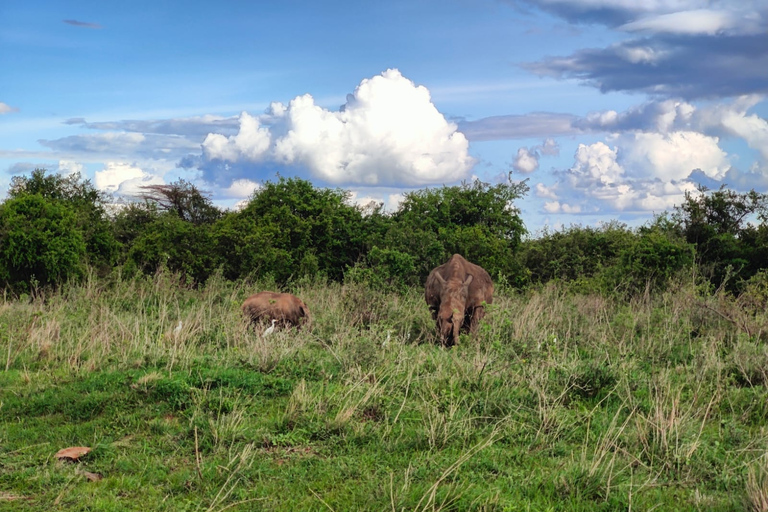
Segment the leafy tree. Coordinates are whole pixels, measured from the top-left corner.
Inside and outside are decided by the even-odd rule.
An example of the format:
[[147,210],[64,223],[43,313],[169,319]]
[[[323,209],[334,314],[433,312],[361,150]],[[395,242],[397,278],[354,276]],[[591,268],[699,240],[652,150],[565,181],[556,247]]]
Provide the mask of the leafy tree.
[[[215,229],[222,264],[229,267],[228,276],[242,275],[252,272],[271,272],[280,282],[304,272],[310,273],[321,272],[333,279],[341,279],[345,268],[354,264],[365,251],[366,225],[360,209],[348,203],[349,192],[337,189],[315,188],[310,182],[295,178],[286,179],[281,177],[277,182],[268,182],[256,192],[244,209],[230,216]],[[238,255],[242,258],[232,266],[229,255]]]
[[152,273],[163,267],[180,273],[196,283],[202,283],[208,278],[215,268],[213,241],[210,227],[204,225],[198,226],[183,220],[171,213],[164,213],[155,220],[147,224],[140,234],[134,239],[127,254],[127,269],[137,268],[146,273]]
[[14,199],[32,195],[37,195],[48,201],[66,204],[75,215],[75,227],[81,234],[86,245],[88,262],[106,271],[113,265],[119,252],[119,245],[114,237],[106,210],[107,197],[93,186],[89,180],[83,180],[80,174],[76,173],[66,176],[55,174],[47,174],[45,169],[35,169],[30,176],[16,176],[12,178],[9,194],[10,199]]
[[403,291],[410,285],[419,284],[415,282],[416,272],[416,261],[412,255],[392,249],[384,249],[374,246],[368,253],[365,259],[345,272],[345,280],[366,284],[377,291]]
[[124,269],[130,270],[135,268],[151,274],[162,267],[182,274],[192,281],[199,283],[205,281],[216,266],[216,252],[213,245],[213,224],[223,217],[223,212],[214,206],[209,198],[194,185],[181,179],[168,185],[154,185],[143,187],[143,202],[130,204],[115,215],[113,226],[115,237],[126,246]]
[[512,277],[513,281],[521,281],[523,273],[514,256],[526,231],[518,209],[513,202],[525,194],[528,188],[526,183],[505,183],[493,185],[477,180],[458,186],[424,189],[408,193],[398,209],[392,216],[390,225],[383,236],[372,244],[410,255],[416,263],[415,277],[421,283],[433,268],[445,262],[452,254],[457,253],[482,266],[494,276],[500,273]]
[[150,185],[142,187],[143,191],[140,195],[146,202],[155,204],[158,210],[175,213],[181,219],[196,225],[213,223],[222,216],[222,212],[212,204],[211,200],[193,184],[182,179],[167,185]]
[[19,291],[27,291],[38,283],[42,285],[54,285],[82,274],[87,247],[82,230],[78,229],[78,216],[76,210],[64,202],[44,197],[38,193],[32,194],[19,194],[0,205],[0,279],[3,285]]
[[142,203],[130,203],[116,213],[112,221],[112,225],[115,238],[128,249],[129,249],[134,240],[140,236],[149,226],[160,218],[161,213],[158,209],[156,204],[151,202],[146,202]]
[[[700,187],[696,193],[686,193],[684,204],[677,207],[672,217],[681,236],[696,247],[696,258],[703,275],[710,278],[714,285],[719,286],[733,276],[727,288],[734,290],[738,288],[740,282],[748,278],[764,266],[767,244],[763,226],[768,214],[768,194],[757,193],[753,190],[747,193],[740,193],[722,187],[715,191],[710,191],[705,187]],[[756,226],[750,221],[760,221],[761,225]]]
[[253,274],[258,275],[271,274],[279,281],[285,281],[296,272],[291,251],[279,245],[279,225],[258,224],[256,217],[244,216],[239,212],[226,214],[213,228],[214,250],[216,257],[217,264],[222,267],[223,273],[226,278],[235,279]]
[[614,288],[632,294],[644,291],[645,289],[656,290],[664,288],[674,276],[684,269],[689,267],[693,264],[695,251],[694,247],[665,227],[667,218],[663,216],[658,218],[650,225],[639,228],[637,235],[629,246],[623,248],[619,256],[619,260],[613,271]]
[[597,227],[574,225],[559,231],[550,231],[545,229],[540,237],[523,242],[520,255],[521,263],[529,270],[532,283],[543,283],[553,280],[574,281],[595,276],[603,270],[616,264],[622,252],[633,245],[635,241],[635,234],[623,224],[616,222],[610,222]]
[[106,196],[92,185],[89,180],[82,180],[80,173],[74,173],[70,175],[48,174],[45,169],[35,169],[30,176],[16,176],[12,178],[8,194],[13,199],[21,196],[37,194],[47,199],[58,201],[67,201],[76,209],[83,209],[102,210],[107,201]]

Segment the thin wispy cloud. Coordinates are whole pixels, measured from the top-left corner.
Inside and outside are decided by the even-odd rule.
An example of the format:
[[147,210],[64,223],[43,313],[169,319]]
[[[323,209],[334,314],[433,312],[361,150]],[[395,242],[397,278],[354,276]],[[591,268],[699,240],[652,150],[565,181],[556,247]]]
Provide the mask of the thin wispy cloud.
[[459,124],[459,128],[470,141],[484,141],[548,137],[564,135],[571,135],[582,131],[574,125],[579,118],[574,115],[562,113],[536,112],[522,115],[515,114],[489,117],[471,121],[464,121]]
[[11,113],[20,111],[19,110],[19,109],[2,102],[0,102],[0,115]]
[[202,142],[206,135],[213,132],[228,135],[236,134],[240,126],[239,117],[226,117],[210,115],[167,119],[145,119],[93,122],[89,122],[82,118],[71,118],[64,121],[65,124],[79,126],[86,129],[107,131],[121,131],[148,134],[146,133],[169,135],[177,135],[192,138],[201,138],[198,142]]
[[598,88],[603,92],[621,91],[642,92],[658,97],[681,97],[687,99],[701,99],[724,98],[748,94],[768,94],[768,46],[763,35],[749,35],[717,38],[699,35],[686,37],[665,35],[648,39],[628,41],[604,48],[580,50],[567,57],[553,57],[523,66],[531,72],[560,79],[575,79]]
[[574,23],[604,25],[627,35],[626,39],[603,48],[578,49],[565,56],[551,56],[522,66],[537,75],[565,79],[574,79],[605,92],[641,92],[657,98],[712,99],[768,93],[768,47],[765,36],[768,25],[768,3],[755,1],[734,2],[695,0],[681,0],[677,2],[628,2],[620,0],[519,0],[525,4],[533,5]]
[[67,19],[62,21],[69,25],[85,28],[95,29],[99,29],[103,28],[101,24],[97,23],[87,22],[71,19]]

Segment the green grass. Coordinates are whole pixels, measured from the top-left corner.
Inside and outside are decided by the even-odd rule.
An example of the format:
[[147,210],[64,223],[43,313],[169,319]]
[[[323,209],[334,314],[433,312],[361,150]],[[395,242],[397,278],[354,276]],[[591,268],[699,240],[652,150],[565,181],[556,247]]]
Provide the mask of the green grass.
[[[555,285],[521,294],[500,293],[479,333],[448,350],[440,347],[420,289],[401,295],[373,292],[359,284],[296,283],[291,290],[304,299],[314,314],[311,330],[281,331],[265,340],[240,319],[239,305],[248,294],[270,286],[213,280],[202,290],[185,288],[170,274],[144,280],[91,281],[33,301],[0,303],[0,509],[5,510],[192,510],[392,510],[603,511],[614,510],[768,510],[768,350],[765,343],[768,315],[726,295],[709,296],[684,283],[668,293],[624,303],[593,295],[574,295]],[[94,450],[77,463],[58,462],[53,455],[62,447],[88,445]],[[100,481],[89,481],[86,472],[102,474]],[[184,327],[177,336],[172,331],[180,319]]]

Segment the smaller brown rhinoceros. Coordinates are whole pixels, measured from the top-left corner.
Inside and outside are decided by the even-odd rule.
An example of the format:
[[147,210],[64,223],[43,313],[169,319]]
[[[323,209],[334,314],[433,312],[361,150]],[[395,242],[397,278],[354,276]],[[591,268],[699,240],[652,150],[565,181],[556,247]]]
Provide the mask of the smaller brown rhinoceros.
[[493,302],[493,284],[489,274],[481,267],[468,261],[458,254],[454,254],[446,263],[437,267],[430,272],[425,285],[425,299],[431,310],[444,345],[452,345],[458,341],[460,332],[475,332],[479,322],[485,315],[485,305]]
[[299,328],[303,325],[308,325],[310,321],[310,315],[309,310],[302,300],[292,294],[263,291],[250,296],[243,303],[241,308],[244,316],[252,322],[256,323],[263,319],[270,320],[275,320],[282,326],[295,326]]

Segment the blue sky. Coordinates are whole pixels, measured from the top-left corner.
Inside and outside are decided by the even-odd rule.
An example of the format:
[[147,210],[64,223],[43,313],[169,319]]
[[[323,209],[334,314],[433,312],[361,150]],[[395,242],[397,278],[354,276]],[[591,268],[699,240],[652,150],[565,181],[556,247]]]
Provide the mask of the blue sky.
[[768,191],[768,0],[646,0],[417,0],[368,3],[287,1],[273,2],[49,2],[4,2],[0,8],[0,193],[4,193],[12,176],[40,167],[63,173],[78,171],[114,197],[131,197],[144,185],[187,179],[209,192],[218,205],[230,207],[247,198],[260,183],[280,175],[305,177],[318,185],[349,189],[357,202],[382,201],[392,209],[407,190],[471,180],[527,179],[532,190],[520,205],[529,230],[619,219],[634,226],[675,205],[699,184]]

